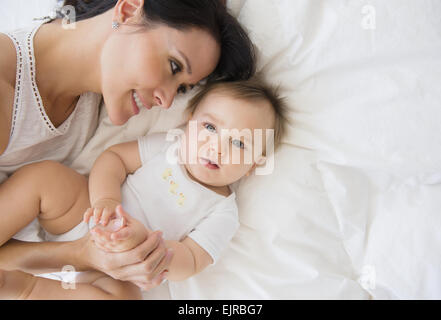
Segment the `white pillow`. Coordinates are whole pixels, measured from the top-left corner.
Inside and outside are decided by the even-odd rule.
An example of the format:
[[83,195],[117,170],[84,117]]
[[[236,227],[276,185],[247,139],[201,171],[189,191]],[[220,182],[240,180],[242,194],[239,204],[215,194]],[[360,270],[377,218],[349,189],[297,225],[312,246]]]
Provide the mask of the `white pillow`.
[[[276,1],[250,0],[245,2],[239,17],[248,29],[259,49],[260,67],[272,82],[279,83],[291,107],[291,118],[294,123],[285,139],[286,143],[315,151],[319,160],[316,166],[322,174],[326,192],[338,221],[337,233],[341,231],[343,243],[354,265],[355,276],[375,298],[441,298],[439,285],[441,276],[439,249],[441,245],[439,230],[441,167],[441,116],[439,84],[441,80],[441,2],[436,0],[410,1],[393,0],[339,1],[282,0]],[[371,291],[369,281],[376,273],[376,287]],[[384,242],[393,231],[394,241]]]
[[318,164],[323,176],[324,184],[335,212],[338,219],[345,246],[355,268],[364,278],[364,287],[377,299],[441,299],[441,256],[439,252],[441,247],[441,217],[440,213],[441,203],[441,176],[401,178],[384,171],[355,168],[324,163]]
[[[289,50],[268,67],[269,78],[282,80],[282,86],[289,89],[289,100],[294,108],[293,119],[295,123],[287,140],[294,145],[314,150],[319,160],[318,164],[328,196],[338,220],[344,243],[359,278],[367,281],[374,275],[377,279],[375,289],[365,286],[375,298],[441,298],[439,286],[441,275],[439,249],[441,245],[440,230],[441,137],[440,110],[441,92],[438,87],[441,80],[441,19],[441,2],[435,0],[413,1],[277,1],[277,8],[283,12],[277,29],[281,34],[293,34],[292,47],[299,49],[290,54]],[[270,40],[270,30],[265,40],[273,45],[278,40]],[[286,63],[286,56],[290,56],[291,66],[283,68]],[[365,23],[369,17],[374,24]]]

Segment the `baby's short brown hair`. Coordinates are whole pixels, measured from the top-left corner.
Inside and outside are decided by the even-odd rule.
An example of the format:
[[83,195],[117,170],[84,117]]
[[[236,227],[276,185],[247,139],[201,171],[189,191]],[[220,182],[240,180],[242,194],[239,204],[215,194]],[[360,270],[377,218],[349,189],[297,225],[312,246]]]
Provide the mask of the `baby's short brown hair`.
[[280,97],[279,92],[279,88],[268,84],[259,74],[250,79],[242,81],[224,82],[213,82],[203,86],[199,92],[190,100],[187,107],[187,111],[191,114],[193,114],[200,103],[209,94],[215,92],[225,92],[237,99],[246,101],[261,100],[267,101],[270,105],[274,113],[275,118],[274,133],[274,150],[278,148],[285,133],[288,121],[286,116],[287,108],[284,98]]

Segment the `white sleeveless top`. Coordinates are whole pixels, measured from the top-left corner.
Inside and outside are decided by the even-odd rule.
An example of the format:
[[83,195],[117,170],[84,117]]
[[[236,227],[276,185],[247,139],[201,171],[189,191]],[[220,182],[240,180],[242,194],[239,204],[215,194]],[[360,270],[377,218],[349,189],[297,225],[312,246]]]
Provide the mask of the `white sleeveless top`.
[[9,143],[3,154],[0,155],[0,183],[20,167],[27,164],[44,160],[52,160],[64,163],[69,166],[77,156],[94,133],[98,124],[99,106],[103,97],[99,94],[89,92],[81,95],[74,110],[66,121],[57,128],[52,123],[46,113],[36,83],[36,70],[33,43],[34,36],[41,25],[48,21],[43,21],[32,27],[17,30],[10,33],[6,33],[13,42],[17,53],[17,68],[15,92]]

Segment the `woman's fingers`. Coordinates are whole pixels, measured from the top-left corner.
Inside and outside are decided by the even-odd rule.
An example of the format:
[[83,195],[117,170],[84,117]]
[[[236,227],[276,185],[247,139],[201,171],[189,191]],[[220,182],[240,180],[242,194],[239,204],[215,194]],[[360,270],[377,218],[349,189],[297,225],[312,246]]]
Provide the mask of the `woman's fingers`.
[[111,252],[111,250],[108,245],[107,243],[98,241],[95,241],[95,246],[99,249],[106,252]]
[[135,248],[128,251],[113,254],[109,263],[115,266],[110,270],[118,270],[129,266],[138,264],[144,261],[146,257],[158,247],[162,232],[158,231],[150,234],[146,240]]
[[132,281],[132,283],[133,283],[137,286],[143,291],[148,291],[153,288],[155,287],[152,284],[148,283],[146,283],[138,281]]
[[169,271],[164,271],[157,277],[152,281],[151,282],[139,281],[130,281],[133,283],[143,290],[144,291],[148,291],[160,285],[164,280],[165,279],[168,272]]
[[156,278],[170,267],[170,265],[173,255],[173,253],[171,249],[166,250],[166,254],[160,262],[156,267],[151,273],[151,278],[152,280],[156,279]]
[[[167,251],[163,243],[162,239],[161,242],[157,249],[156,249],[147,257],[143,263],[145,272],[149,273],[154,273],[161,261],[163,260],[167,253]],[[153,280],[155,276],[153,275],[151,279]]]
[[[126,276],[125,277],[127,281],[138,281],[151,283],[152,282],[158,282],[154,284],[156,285],[160,284],[163,280],[165,275],[164,273],[170,265],[172,254],[166,254],[160,260],[160,261],[156,267],[153,271],[149,271],[153,269],[152,268],[149,261],[147,260],[140,264],[133,266],[133,268],[128,268],[124,271]],[[164,277],[160,277],[161,274]]]
[[99,227],[95,227],[89,232],[91,232],[94,238],[94,240],[97,239],[106,240],[110,239],[110,237],[108,238],[108,233]]
[[95,244],[98,248],[107,252],[112,252],[114,247],[114,243],[111,241],[107,240],[105,236],[101,236],[97,234],[97,231],[92,231],[92,238]]
[[111,242],[111,233],[108,232],[104,230],[99,227],[94,227],[91,231],[94,237],[94,241],[96,239],[101,239],[99,240]]
[[[111,276],[116,279],[124,280],[131,276],[138,274],[145,274],[139,266],[145,260],[147,256],[157,248],[160,242],[162,232],[157,231],[155,232],[151,232],[146,240],[135,248],[128,251],[108,254],[99,249],[93,242],[93,237],[86,241],[87,255],[86,261],[94,268]],[[99,243],[104,246],[103,242]]]
[[[133,249],[131,251],[122,253],[124,255],[130,252],[134,257],[141,258],[130,265],[114,270],[111,275],[121,280],[133,281],[140,278],[133,278],[141,275],[143,280],[149,281],[153,280],[157,267],[162,261],[166,255],[166,251],[163,243],[160,245],[160,239],[158,236],[158,232],[153,232],[144,243]],[[134,250],[138,250],[143,249],[137,252]]]
[[154,288],[159,285],[153,283],[147,282],[136,281],[132,281],[132,283],[133,283],[137,286],[143,291],[148,291]]
[[111,235],[111,239],[115,241],[120,241],[129,238],[132,233],[132,231],[130,227],[125,227],[115,232],[114,231]]
[[158,245],[160,244],[160,240],[162,236],[162,232],[158,231],[150,234],[145,241],[135,248],[127,252],[127,261],[126,265],[138,263],[144,261],[148,255],[150,255],[153,251],[157,249]]
[[161,284],[165,278],[167,271],[165,271],[152,280],[150,280],[150,276],[145,275],[147,274],[141,275],[137,275],[131,276],[126,280],[123,281],[128,281],[134,283],[138,283],[147,286],[155,287]]

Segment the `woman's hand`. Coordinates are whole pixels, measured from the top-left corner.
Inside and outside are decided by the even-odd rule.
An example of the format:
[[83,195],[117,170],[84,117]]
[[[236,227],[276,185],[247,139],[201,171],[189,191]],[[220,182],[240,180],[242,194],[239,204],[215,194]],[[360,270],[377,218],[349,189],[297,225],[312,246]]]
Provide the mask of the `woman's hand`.
[[109,221],[107,226],[96,225],[90,232],[95,244],[99,248],[107,252],[124,252],[132,249],[136,247],[146,240],[150,232],[142,223],[125,212],[121,205],[118,205],[115,210],[116,214],[116,218]]
[[152,232],[149,230],[148,235],[146,240],[136,247],[128,251],[117,253],[110,253],[100,250],[93,242],[89,233],[79,241],[80,249],[78,252],[78,261],[82,261],[84,266],[100,271],[107,274],[113,278],[124,281],[129,281],[140,287],[141,289],[148,290],[155,287],[161,283],[165,276],[168,268],[169,268],[173,253],[167,250],[160,231]]

